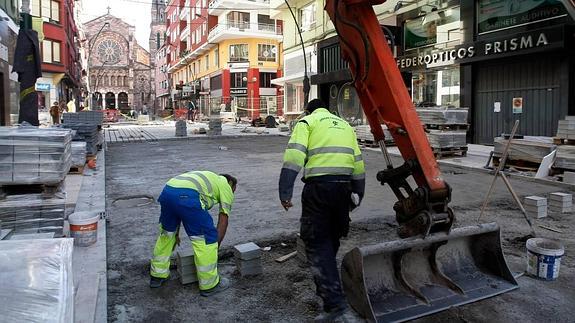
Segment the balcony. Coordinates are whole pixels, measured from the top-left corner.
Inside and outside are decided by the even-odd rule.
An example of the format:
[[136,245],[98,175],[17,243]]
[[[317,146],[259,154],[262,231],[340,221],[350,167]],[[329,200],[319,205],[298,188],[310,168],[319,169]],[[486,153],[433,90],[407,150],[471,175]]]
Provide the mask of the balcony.
[[270,8],[269,5],[271,0],[210,0],[208,7],[208,14],[218,16],[230,10],[239,9],[259,9],[264,10],[266,14],[268,13]]
[[182,7],[179,15],[179,19],[182,20],[187,20],[187,16],[188,17],[190,12],[190,8],[189,1],[186,1],[186,3],[184,7],[183,8]]
[[186,26],[181,32],[179,36],[181,40],[187,40],[189,38],[190,32],[190,27],[191,26],[187,25]]
[[281,41],[283,37],[280,26],[274,25],[254,23],[249,23],[228,21],[227,23],[218,24],[211,29],[208,35],[208,42],[218,42],[229,39],[250,38],[256,38],[273,39]]

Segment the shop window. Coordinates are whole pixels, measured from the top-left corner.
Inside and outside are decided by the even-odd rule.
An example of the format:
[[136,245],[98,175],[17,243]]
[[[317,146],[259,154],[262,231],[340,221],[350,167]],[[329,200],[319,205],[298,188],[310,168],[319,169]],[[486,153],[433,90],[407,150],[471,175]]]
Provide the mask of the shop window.
[[277,53],[276,45],[270,44],[258,44],[258,61],[264,61],[275,62],[276,60],[276,51]]
[[231,77],[231,88],[246,88],[247,86],[247,73],[245,72],[242,72],[238,73],[230,73]]
[[454,41],[459,41],[461,38],[461,31],[460,12],[459,7],[455,7],[440,11],[432,11],[422,16],[404,22],[404,42],[406,50],[433,45],[438,43],[442,43]]
[[249,57],[248,44],[234,44],[236,45],[231,45],[229,46],[230,54],[230,62],[247,62],[249,61]]
[[304,98],[303,85],[296,84],[286,83],[284,87],[285,97],[286,95],[286,100],[285,113],[299,113],[303,111],[303,104]]
[[412,100],[417,107],[446,106],[452,106],[459,107],[460,101],[460,81],[459,77],[460,69],[458,67],[441,70],[412,73]]
[[222,76],[221,74],[210,78],[210,89],[215,90],[222,89]]
[[38,17],[42,17],[50,19],[51,21],[58,22],[60,21],[60,2],[51,0],[33,0],[31,6],[31,10],[30,15]]
[[311,3],[302,7],[299,12],[300,23],[300,27],[302,31],[307,31],[312,29],[315,28],[316,18],[316,3],[315,1]]
[[260,85],[259,83],[260,88],[272,88],[275,87],[271,84],[271,80],[277,78],[277,73],[260,73]]
[[44,39],[42,42],[42,52],[43,62],[46,63],[60,63],[61,61],[60,52],[61,54],[61,43],[56,41],[53,41],[48,39]]

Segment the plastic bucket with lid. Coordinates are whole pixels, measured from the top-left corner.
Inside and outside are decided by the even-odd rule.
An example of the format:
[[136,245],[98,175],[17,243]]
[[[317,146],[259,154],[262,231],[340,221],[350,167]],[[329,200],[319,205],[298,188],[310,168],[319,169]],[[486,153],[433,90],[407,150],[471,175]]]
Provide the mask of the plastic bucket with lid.
[[71,214],[68,219],[70,226],[70,234],[73,239],[74,237],[74,245],[84,247],[89,246],[95,243],[97,239],[98,222],[100,218],[100,215],[94,212],[77,212]]
[[535,277],[545,280],[555,280],[559,275],[559,273],[561,258],[564,254],[564,247],[559,241],[542,238],[532,238],[527,240],[526,244],[528,257],[527,266],[527,273]]

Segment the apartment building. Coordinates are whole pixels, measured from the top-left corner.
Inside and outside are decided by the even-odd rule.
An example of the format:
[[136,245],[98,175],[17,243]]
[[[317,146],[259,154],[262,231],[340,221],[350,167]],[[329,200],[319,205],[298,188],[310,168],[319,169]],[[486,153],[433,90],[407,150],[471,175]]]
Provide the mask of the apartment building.
[[235,1],[223,0],[190,0],[184,2],[178,15],[172,14],[180,19],[180,39],[176,42],[182,45],[179,60],[170,65],[170,75],[176,87],[181,88],[179,105],[185,107],[189,102],[193,102],[205,113],[221,109],[234,112],[241,117],[255,118],[261,115],[281,115],[283,110],[281,96],[277,87],[270,82],[282,74],[281,44],[283,37],[283,25],[281,21],[269,17],[269,1],[265,0],[250,1],[246,0]]

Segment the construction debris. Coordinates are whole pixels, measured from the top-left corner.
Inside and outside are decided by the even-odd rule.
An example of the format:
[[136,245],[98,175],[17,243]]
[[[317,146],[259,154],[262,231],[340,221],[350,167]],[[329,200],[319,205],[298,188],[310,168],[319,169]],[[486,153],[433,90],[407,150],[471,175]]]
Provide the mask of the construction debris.
[[543,197],[533,196],[529,196],[524,199],[524,207],[528,214],[533,216],[537,218],[542,218],[547,217],[547,199]]
[[240,273],[242,277],[249,276],[258,275],[263,273],[263,269],[261,261],[261,248],[253,242],[242,244],[234,246],[234,254],[237,268]]
[[549,212],[561,214],[563,213],[567,213],[571,212],[572,208],[572,194],[558,192],[556,193],[551,193],[549,197]]

